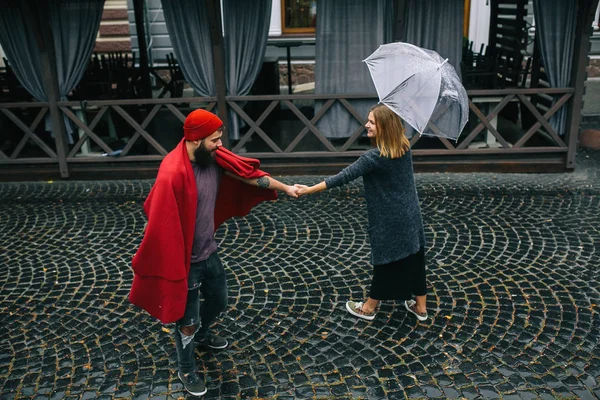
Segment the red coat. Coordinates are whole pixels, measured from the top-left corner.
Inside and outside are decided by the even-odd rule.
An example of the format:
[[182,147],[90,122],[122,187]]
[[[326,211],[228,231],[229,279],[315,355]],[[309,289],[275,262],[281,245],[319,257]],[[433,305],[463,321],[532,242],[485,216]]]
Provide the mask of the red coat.
[[[186,148],[184,139],[180,144],[163,159],[155,183],[144,204],[144,208],[148,221],[142,242],[132,261],[134,277],[129,297],[130,302],[140,307],[164,323],[175,322],[183,316],[186,304],[188,287],[187,280],[190,264],[196,219],[197,195],[196,181]],[[220,183],[215,208],[215,230],[226,220],[234,216],[246,216],[254,206],[263,201],[277,199],[275,190],[254,187],[223,174]],[[216,162],[225,170],[245,178],[254,179],[268,174],[258,169],[260,164],[258,160],[238,156],[226,149],[218,148]]]

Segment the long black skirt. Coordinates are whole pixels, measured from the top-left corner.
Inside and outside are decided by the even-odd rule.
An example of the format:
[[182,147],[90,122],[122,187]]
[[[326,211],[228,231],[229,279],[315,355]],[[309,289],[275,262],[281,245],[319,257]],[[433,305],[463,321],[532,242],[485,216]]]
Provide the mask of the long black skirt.
[[377,300],[408,300],[415,296],[427,295],[426,281],[425,260],[425,252],[422,247],[418,252],[400,260],[388,264],[378,265],[374,266],[374,270],[370,292],[370,298]]

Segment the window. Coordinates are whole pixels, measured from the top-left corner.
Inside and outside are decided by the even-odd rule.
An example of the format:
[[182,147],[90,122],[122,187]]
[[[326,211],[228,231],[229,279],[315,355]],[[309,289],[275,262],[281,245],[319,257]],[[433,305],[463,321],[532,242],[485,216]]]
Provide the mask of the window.
[[282,33],[315,33],[316,19],[316,0],[282,0]]

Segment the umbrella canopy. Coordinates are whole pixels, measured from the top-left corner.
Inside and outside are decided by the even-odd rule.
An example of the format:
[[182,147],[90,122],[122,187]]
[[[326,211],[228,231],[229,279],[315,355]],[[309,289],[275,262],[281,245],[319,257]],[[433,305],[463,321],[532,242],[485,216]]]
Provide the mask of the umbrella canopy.
[[408,43],[397,42],[382,45],[364,61],[368,67],[381,103],[387,106],[421,134],[449,138],[456,141],[468,120],[468,99],[467,94],[454,68],[436,52],[418,47]]

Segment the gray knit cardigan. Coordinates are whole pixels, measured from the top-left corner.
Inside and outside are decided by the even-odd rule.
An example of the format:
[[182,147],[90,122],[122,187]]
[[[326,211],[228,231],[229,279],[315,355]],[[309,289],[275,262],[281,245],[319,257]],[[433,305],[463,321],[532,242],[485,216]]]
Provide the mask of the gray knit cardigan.
[[362,176],[364,185],[368,216],[368,231],[371,247],[371,262],[375,265],[381,265],[402,259],[419,251],[425,244],[424,230],[419,202],[414,179],[411,152],[409,151],[399,158],[394,159],[382,157],[376,148],[365,153],[355,162],[344,169],[336,175],[330,177],[325,180],[327,188],[331,188],[341,186]]

